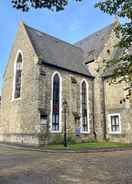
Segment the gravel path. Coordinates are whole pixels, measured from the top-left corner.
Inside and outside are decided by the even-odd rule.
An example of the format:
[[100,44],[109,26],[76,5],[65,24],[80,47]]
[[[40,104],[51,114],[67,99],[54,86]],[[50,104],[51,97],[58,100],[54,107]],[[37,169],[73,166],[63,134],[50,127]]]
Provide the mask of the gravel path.
[[0,146],[0,184],[68,184],[127,184],[132,184],[132,150],[125,151],[121,151],[102,153],[50,153],[35,151],[27,151],[17,150],[13,148],[8,148],[5,146]]

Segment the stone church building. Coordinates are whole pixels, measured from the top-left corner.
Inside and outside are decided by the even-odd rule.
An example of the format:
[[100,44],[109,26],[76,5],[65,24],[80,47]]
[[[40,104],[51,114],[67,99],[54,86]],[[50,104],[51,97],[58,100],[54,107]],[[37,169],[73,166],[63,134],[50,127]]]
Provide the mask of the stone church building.
[[[112,71],[108,71],[104,73],[98,71],[99,68],[105,60],[118,57],[121,54],[119,50],[115,49],[114,46],[117,42],[113,29],[116,24],[116,22],[102,29],[73,45],[32,28],[21,22],[10,55],[3,78],[4,81],[2,90],[0,110],[0,141],[3,142],[24,144],[31,145],[38,145],[42,144],[46,141],[50,143],[54,142],[55,136],[64,134],[64,130],[65,114],[66,116],[67,136],[74,136],[79,141],[87,141],[96,139],[100,141],[106,139],[111,141],[131,143],[132,141],[132,101],[130,99],[123,103],[119,102],[125,95],[125,91],[123,90],[126,86],[126,84],[122,83],[115,86],[108,83],[112,75]],[[66,106],[66,115],[64,112],[64,101]]]

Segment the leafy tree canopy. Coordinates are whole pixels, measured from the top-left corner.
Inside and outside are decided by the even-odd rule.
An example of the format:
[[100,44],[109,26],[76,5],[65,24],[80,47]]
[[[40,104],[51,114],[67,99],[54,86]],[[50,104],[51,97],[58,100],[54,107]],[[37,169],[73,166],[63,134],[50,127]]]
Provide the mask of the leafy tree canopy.
[[[12,0],[13,7],[18,8],[16,9],[21,9],[23,11],[28,11],[31,7],[36,9],[39,8],[47,8],[51,10],[55,10],[58,11],[63,10],[66,5],[68,4],[68,0]],[[78,2],[82,0],[75,0],[73,1],[78,1]]]
[[[95,6],[97,8],[98,8],[103,11],[103,12],[108,14],[117,16],[121,18],[125,18],[126,22],[123,24],[119,24],[117,25],[115,30],[116,34],[120,41],[116,47],[122,49],[122,53],[119,58],[109,61],[105,62],[104,69],[105,70],[109,69],[110,67],[115,68],[114,70],[113,77],[111,82],[114,83],[125,81],[129,84],[127,89],[129,93],[129,95],[131,95],[132,87],[132,0],[99,0],[98,4],[97,2]],[[55,10],[58,11],[63,10],[70,0],[12,0],[13,7],[14,7],[23,11],[28,11],[31,7],[36,9],[39,8],[47,8],[51,10]],[[78,2],[83,0],[72,0]]]
[[97,7],[104,12],[108,14],[117,16],[121,18],[125,18],[125,23],[123,24],[118,24],[118,25],[115,29],[116,34],[120,41],[119,42],[116,46],[117,48],[122,50],[122,54],[119,57],[119,58],[112,60],[106,62],[104,66],[104,70],[106,70],[112,67],[114,70],[113,76],[111,82],[112,83],[119,83],[123,81],[127,82],[128,86],[126,89],[128,91],[128,95],[125,97],[128,98],[131,96],[132,92],[132,0],[105,0],[98,2],[95,6]]

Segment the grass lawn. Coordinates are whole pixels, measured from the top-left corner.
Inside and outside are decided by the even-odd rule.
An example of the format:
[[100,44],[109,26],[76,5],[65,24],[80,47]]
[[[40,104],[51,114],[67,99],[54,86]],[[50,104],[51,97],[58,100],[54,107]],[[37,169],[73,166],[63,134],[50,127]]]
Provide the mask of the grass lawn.
[[[96,148],[123,148],[132,147],[132,143],[131,145],[129,144],[116,143],[110,142],[87,142],[89,143],[84,143],[72,144],[68,145],[68,149],[75,150],[87,149]],[[51,149],[64,149],[66,148],[62,145],[64,144],[57,144],[53,145],[48,145],[48,148]]]

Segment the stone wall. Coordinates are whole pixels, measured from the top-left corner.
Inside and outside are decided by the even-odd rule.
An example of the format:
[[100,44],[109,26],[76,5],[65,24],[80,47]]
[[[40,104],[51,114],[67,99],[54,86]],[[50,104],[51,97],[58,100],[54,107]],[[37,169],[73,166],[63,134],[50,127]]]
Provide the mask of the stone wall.
[[115,36],[115,32],[114,34],[113,30],[109,36],[109,38],[105,44],[103,49],[97,58],[95,58],[94,62],[88,64],[88,68],[93,76],[95,76],[94,85],[94,117],[96,132],[98,141],[99,140],[103,140],[105,137],[105,104],[104,100],[105,96],[104,90],[104,86],[102,77],[103,63],[105,60],[109,60],[111,57],[113,53],[114,49],[114,47],[113,47],[117,42],[118,41],[116,37]]
[[[75,114],[79,114],[77,115],[80,116],[80,84],[83,79],[86,79],[88,83],[89,87],[89,105],[90,125],[90,133],[88,134],[81,134],[81,138],[80,141],[84,139],[85,140],[94,139],[93,134],[93,114],[92,110],[93,108],[92,89],[92,85],[93,81],[90,78],[84,77],[81,75],[77,74],[67,71],[53,67],[49,67],[48,65],[40,65],[40,70],[46,71],[45,72],[45,74],[41,76],[39,84],[40,91],[39,95],[40,95],[39,107],[42,111],[43,108],[49,116],[49,121],[51,121],[51,90],[52,92],[51,85],[52,87],[51,80],[52,76],[54,72],[59,72],[60,75],[62,79],[62,104],[65,99],[68,103],[67,123],[67,130],[68,134],[73,134],[75,137],[75,128],[81,125],[79,120],[79,124],[76,124],[75,121]],[[62,131],[61,133],[63,134],[64,121],[64,117],[63,106],[62,107],[62,116],[61,121]],[[52,132],[50,135],[50,137],[54,137],[55,136]]]
[[[78,141],[87,141],[94,138],[94,127],[96,134],[98,140],[103,140],[105,137],[111,141],[124,142],[132,142],[132,104],[130,100],[120,105],[120,100],[125,96],[123,89],[126,84],[121,84],[114,86],[109,86],[107,80],[103,80],[102,75],[102,70],[98,71],[104,60],[110,59],[114,50],[114,45],[118,42],[113,32],[110,35],[108,40],[99,56],[95,60],[93,63],[87,64],[90,71],[95,77],[94,82],[91,78],[75,73],[44,64],[40,62],[31,44],[23,24],[21,23],[14,42],[4,76],[4,83],[2,93],[0,123],[0,141],[5,142],[9,142],[23,144],[27,144],[38,145],[44,141],[40,136],[41,130],[41,114],[47,115],[48,124],[51,125],[51,96],[52,86],[51,79],[54,72],[59,72],[62,80],[62,95],[61,106],[64,100],[68,101],[67,124],[67,129],[68,135],[72,135],[75,136],[75,129],[80,126],[80,120],[75,121],[75,116],[80,116],[80,82],[84,79],[88,82],[89,104],[90,134],[81,134],[79,139],[76,137]],[[21,99],[12,99],[14,71],[14,64],[16,59],[16,55],[19,49],[23,52],[22,88],[21,91]],[[121,134],[109,134],[107,115],[111,113],[119,113],[121,116],[121,124],[122,130]],[[61,124],[62,130],[60,134],[63,135],[64,129],[64,116],[63,107],[61,107]],[[48,141],[52,142],[54,138],[57,134],[48,132]],[[43,131],[44,139],[47,132]]]
[[2,125],[1,120],[1,95],[0,98],[0,129],[1,127],[1,123]]
[[[36,63],[38,59],[37,58],[31,44],[26,32],[23,24],[21,23],[18,31],[16,37],[15,41],[13,45],[7,66],[5,71],[4,78],[4,83],[2,91],[1,112],[0,140],[6,142],[20,142],[24,144],[24,143],[31,142],[35,144],[39,143],[34,139],[32,135],[36,135],[37,134],[36,129],[37,126],[40,118],[39,119],[38,102],[38,87],[39,73],[38,68]],[[22,51],[23,55],[23,62],[22,79],[21,98],[19,99],[12,99],[13,84],[14,74],[14,64],[16,59],[16,55],[19,49]],[[25,134],[27,138],[23,138],[24,136]]]
[[[89,87],[89,103],[90,125],[90,134],[81,134],[80,140],[85,139],[83,140],[93,139],[93,125],[92,100],[92,81],[91,79],[78,74],[73,73],[59,69],[46,65],[39,64],[39,62],[34,50],[29,39],[23,24],[21,23],[14,42],[9,59],[5,72],[4,77],[4,83],[2,91],[1,113],[0,134],[0,141],[5,142],[11,142],[13,143],[38,145],[41,141],[39,136],[40,130],[40,115],[42,111],[48,115],[48,119],[50,124],[51,110],[51,77],[54,71],[58,71],[62,78],[62,101],[65,99],[68,103],[67,128],[69,133],[75,134],[75,127],[80,125],[75,124],[74,114],[76,113],[80,116],[80,84],[81,80],[85,78],[87,80]],[[13,84],[14,74],[14,66],[18,50],[21,50],[23,54],[23,63],[22,78],[21,99],[12,99]],[[64,114],[62,111],[62,132],[63,134]],[[51,140],[53,140],[54,134],[50,134]]]
[[[119,84],[113,85],[109,85],[109,83],[110,79],[108,79],[104,81],[105,94],[105,98],[106,116],[107,136],[108,139],[112,141],[121,142],[128,142],[126,143],[132,142],[132,107],[132,103],[129,101],[131,100],[126,100],[126,102],[120,103],[121,100],[125,97],[125,93],[124,89],[126,85],[124,82],[123,82]],[[109,114],[113,114],[114,113],[119,113],[121,118],[121,133],[119,134],[110,134],[108,117]]]

